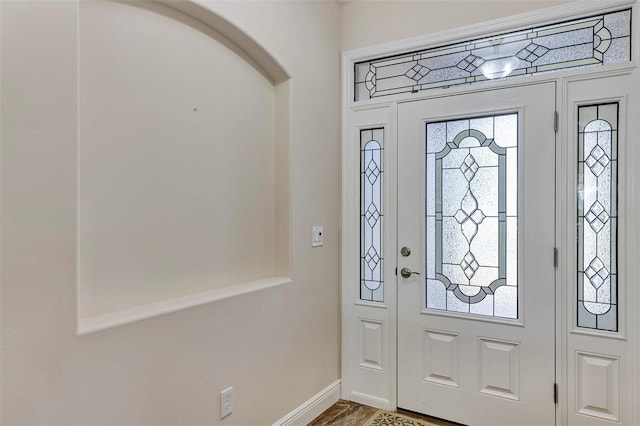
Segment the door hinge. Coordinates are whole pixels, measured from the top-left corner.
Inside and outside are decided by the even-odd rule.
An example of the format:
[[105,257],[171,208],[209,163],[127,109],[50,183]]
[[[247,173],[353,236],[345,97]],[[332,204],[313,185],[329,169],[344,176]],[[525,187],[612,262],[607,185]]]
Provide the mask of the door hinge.
[[398,273],[398,269],[396,266],[395,270],[395,274],[397,277]]
[[557,404],[558,402],[558,387],[557,383],[554,383],[554,392],[553,390],[554,396],[554,404]]
[[553,260],[554,269],[558,267],[558,259],[559,255],[558,253],[558,249],[554,247]]
[[559,115],[557,111],[554,111],[554,132],[556,132],[557,134],[559,122]]

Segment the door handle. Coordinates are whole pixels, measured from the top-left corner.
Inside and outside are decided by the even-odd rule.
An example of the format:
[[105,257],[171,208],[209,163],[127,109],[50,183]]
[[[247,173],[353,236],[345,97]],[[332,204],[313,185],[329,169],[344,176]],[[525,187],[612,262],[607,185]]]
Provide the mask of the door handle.
[[417,272],[415,272],[411,271],[411,269],[407,267],[403,267],[400,272],[401,276],[404,278],[408,278],[412,275],[421,275]]

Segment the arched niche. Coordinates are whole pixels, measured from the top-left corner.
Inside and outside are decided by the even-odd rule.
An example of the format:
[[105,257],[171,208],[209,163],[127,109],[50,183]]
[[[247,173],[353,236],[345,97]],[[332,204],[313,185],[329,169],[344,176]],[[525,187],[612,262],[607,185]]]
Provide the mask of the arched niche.
[[78,233],[78,332],[86,333],[290,282],[289,77],[283,67],[255,40],[202,3],[194,1],[162,2],[81,1],[79,7],[79,42]]

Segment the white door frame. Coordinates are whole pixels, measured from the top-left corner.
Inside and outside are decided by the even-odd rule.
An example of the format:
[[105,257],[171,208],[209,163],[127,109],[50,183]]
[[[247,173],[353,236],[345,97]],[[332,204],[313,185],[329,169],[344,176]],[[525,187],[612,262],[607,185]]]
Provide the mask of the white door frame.
[[[630,74],[633,83],[629,90],[628,117],[639,117],[640,78],[634,62],[630,63],[564,71],[497,82],[479,83],[475,85],[387,96],[364,101],[354,102],[353,69],[355,63],[373,58],[481,37],[493,33],[541,25],[549,22],[612,11],[635,6],[634,0],[613,0],[605,2],[577,1],[561,6],[431,35],[351,51],[343,54],[342,73],[343,94],[342,165],[342,398],[390,410],[396,409],[397,316],[395,274],[397,248],[395,238],[395,208],[390,206],[385,213],[386,267],[384,304],[360,301],[358,296],[359,282],[359,184],[358,175],[359,159],[358,132],[360,128],[385,127],[385,145],[394,146],[396,137],[397,103],[408,100],[426,99],[533,82],[556,81],[558,89],[557,103],[560,116],[557,140],[556,234],[560,260],[556,275],[557,288],[556,325],[556,357],[558,388],[558,424],[567,424],[572,407],[567,379],[570,353],[568,342],[573,322],[569,285],[575,273],[562,261],[565,251],[569,253],[570,242],[567,230],[570,225],[573,175],[569,175],[566,165],[570,161],[567,146],[574,132],[569,127],[574,104],[568,99],[569,84],[586,79]],[[626,229],[619,231],[620,264],[625,263],[626,283],[626,333],[624,337],[631,345],[631,359],[636,360],[623,374],[632,380],[625,390],[637,401],[640,396],[640,316],[636,308],[640,303],[640,263],[637,256],[640,250],[640,167],[626,167],[626,175],[620,174],[620,190],[625,202],[622,222]],[[396,160],[390,149],[385,155],[385,188],[387,205],[395,206]],[[629,136],[625,160],[627,164],[640,164],[640,142]],[[632,58],[639,58],[640,25],[635,17],[632,30]],[[630,424],[640,424],[640,405],[626,411],[625,417]],[[639,134],[639,120],[629,119],[628,135]]]

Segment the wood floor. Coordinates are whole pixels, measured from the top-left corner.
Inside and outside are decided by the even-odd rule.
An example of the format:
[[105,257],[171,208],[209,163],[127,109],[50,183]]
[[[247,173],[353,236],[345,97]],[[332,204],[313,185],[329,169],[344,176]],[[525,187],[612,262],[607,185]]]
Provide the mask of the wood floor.
[[[308,426],[361,426],[379,409],[349,401],[340,400],[311,422]],[[444,426],[457,426],[457,424],[447,422],[442,420],[424,416],[414,413],[402,410],[397,411],[406,416],[415,418],[419,420],[424,420],[437,425]]]

